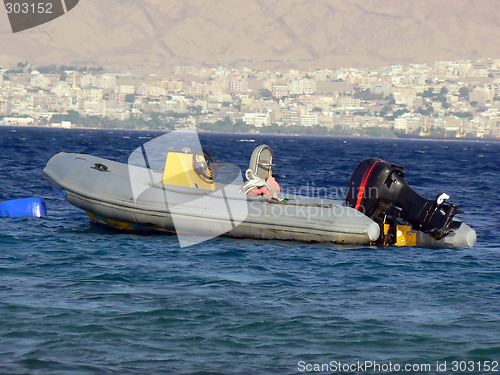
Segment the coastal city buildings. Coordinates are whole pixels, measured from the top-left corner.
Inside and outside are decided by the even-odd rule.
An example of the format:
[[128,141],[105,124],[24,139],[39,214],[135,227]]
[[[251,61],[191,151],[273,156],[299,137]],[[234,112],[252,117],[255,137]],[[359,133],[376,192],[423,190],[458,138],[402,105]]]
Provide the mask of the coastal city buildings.
[[487,59],[480,61],[440,61],[430,64],[395,65],[383,68],[346,68],[303,71],[294,70],[268,71],[223,66],[211,68],[190,66],[176,66],[169,76],[159,76],[153,73],[147,76],[124,73],[107,72],[102,69],[61,66],[34,67],[26,63],[0,68],[0,125],[154,129],[172,129],[194,124],[203,130],[263,133],[380,136],[409,136],[463,138],[500,138],[500,60]]

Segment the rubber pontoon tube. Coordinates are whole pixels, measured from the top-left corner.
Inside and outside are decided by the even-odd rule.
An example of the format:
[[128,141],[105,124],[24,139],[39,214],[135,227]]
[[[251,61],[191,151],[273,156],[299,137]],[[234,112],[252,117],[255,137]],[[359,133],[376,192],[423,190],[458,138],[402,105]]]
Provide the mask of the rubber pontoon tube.
[[468,247],[473,247],[476,243],[477,239],[477,235],[475,230],[468,225],[462,222],[459,228],[440,240],[437,240],[430,236],[422,232],[417,232],[417,237],[416,241],[418,246],[450,246],[457,247],[461,246]]

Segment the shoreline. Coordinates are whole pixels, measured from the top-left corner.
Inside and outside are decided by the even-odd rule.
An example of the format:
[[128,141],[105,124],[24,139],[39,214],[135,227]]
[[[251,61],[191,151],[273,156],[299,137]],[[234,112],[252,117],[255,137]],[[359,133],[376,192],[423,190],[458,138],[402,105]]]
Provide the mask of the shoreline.
[[[254,136],[260,137],[265,136],[290,137],[326,137],[335,138],[358,139],[391,140],[431,141],[460,142],[500,142],[500,139],[494,138],[457,138],[435,137],[377,137],[367,136],[345,135],[325,135],[303,134],[294,134],[258,133],[216,132],[198,129],[198,133],[205,134],[220,134],[229,135]],[[163,130],[155,129],[136,129],[114,128],[85,127],[73,126],[69,128],[35,125],[16,125],[10,124],[8,125],[0,124],[0,129],[7,128],[18,129],[16,128],[27,129],[34,128],[39,129],[62,130],[87,130],[110,131],[150,132],[163,133],[167,133],[173,131],[168,129]]]

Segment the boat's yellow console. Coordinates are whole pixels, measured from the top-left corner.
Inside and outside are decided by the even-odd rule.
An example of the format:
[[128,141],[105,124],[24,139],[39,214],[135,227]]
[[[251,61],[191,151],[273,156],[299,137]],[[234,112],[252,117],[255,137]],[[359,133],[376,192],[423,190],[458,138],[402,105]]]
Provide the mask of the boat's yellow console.
[[[169,152],[166,159],[164,173],[162,183],[166,184],[204,189],[215,190],[215,185],[213,181],[205,178],[195,171],[193,163],[193,154],[187,153]],[[200,154],[195,156],[197,161],[201,163],[204,162],[204,156]]]

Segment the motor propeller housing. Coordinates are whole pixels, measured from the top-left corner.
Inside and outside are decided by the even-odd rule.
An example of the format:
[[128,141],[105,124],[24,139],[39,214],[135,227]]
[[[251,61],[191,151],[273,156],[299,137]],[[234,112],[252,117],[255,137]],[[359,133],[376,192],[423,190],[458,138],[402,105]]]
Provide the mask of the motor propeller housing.
[[346,195],[346,205],[361,211],[381,225],[385,224],[388,216],[397,216],[411,224],[414,229],[424,232],[439,240],[447,235],[460,226],[460,222],[452,220],[455,214],[460,213],[456,205],[443,203],[450,197],[441,192],[435,200],[429,200],[414,191],[406,182],[404,176],[404,167],[375,158],[369,158],[359,163],[349,182]]

